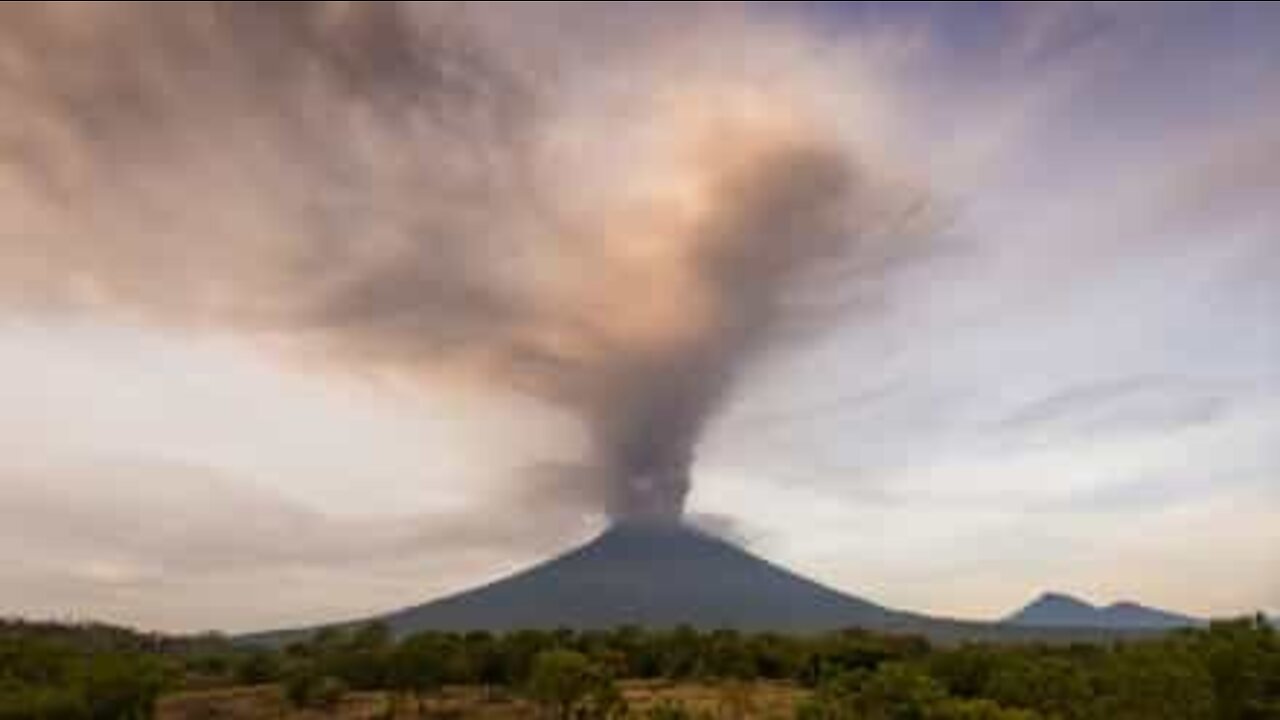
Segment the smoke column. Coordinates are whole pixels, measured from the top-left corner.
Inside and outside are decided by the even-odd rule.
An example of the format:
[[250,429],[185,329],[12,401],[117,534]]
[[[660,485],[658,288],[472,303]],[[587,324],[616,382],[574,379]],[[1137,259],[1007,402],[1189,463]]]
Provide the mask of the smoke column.
[[698,439],[751,360],[867,303],[922,231],[922,204],[884,147],[858,141],[874,95],[843,68],[826,68],[814,40],[736,7],[608,9],[440,4],[294,3],[4,3],[0,15],[0,309],[23,313],[87,313],[164,325],[225,328],[290,349],[289,356],[344,367],[377,367],[426,382],[465,381],[532,395],[581,419],[593,453],[574,491],[616,519],[675,520],[682,513]]

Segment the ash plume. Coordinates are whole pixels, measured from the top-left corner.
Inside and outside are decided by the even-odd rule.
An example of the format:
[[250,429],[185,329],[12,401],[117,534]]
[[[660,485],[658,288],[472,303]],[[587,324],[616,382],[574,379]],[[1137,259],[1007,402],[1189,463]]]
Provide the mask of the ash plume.
[[383,369],[425,382],[471,382],[532,395],[581,419],[591,455],[566,490],[619,519],[677,520],[682,511],[699,437],[751,361],[873,298],[894,264],[917,251],[925,220],[919,193],[847,105],[832,100],[855,82],[816,58],[813,42],[781,26],[759,27],[742,8],[646,9],[643,24],[623,10],[492,5],[335,3],[5,3],[0,13],[0,236],[0,306],[12,312],[93,313],[163,325],[227,328],[280,347],[302,362]]

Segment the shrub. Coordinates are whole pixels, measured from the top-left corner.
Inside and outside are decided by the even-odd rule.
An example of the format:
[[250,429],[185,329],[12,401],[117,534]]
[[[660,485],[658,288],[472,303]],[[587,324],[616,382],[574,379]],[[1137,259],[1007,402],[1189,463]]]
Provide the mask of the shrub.
[[584,654],[567,650],[548,650],[535,657],[529,683],[529,695],[559,720],[571,720],[602,719],[619,717],[625,713],[625,703],[612,678],[604,668],[591,662]]
[[320,709],[334,709],[347,693],[348,687],[341,679],[332,676],[322,675],[312,669],[307,669],[293,673],[288,679],[285,687],[287,699],[297,708]]

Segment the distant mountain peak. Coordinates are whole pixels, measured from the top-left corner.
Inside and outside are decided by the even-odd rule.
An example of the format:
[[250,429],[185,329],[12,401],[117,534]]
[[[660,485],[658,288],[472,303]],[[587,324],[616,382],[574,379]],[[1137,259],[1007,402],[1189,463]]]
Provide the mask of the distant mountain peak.
[[1041,594],[1029,604],[1003,620],[1004,624],[1031,627],[1057,628],[1062,627],[1098,629],[1146,630],[1167,629],[1199,625],[1201,621],[1185,615],[1152,608],[1129,600],[1119,601],[1100,607],[1066,593],[1051,591]]
[[1065,593],[1054,591],[1045,591],[1038,596],[1033,602],[1033,604],[1066,604],[1094,609],[1094,605],[1076,596]]

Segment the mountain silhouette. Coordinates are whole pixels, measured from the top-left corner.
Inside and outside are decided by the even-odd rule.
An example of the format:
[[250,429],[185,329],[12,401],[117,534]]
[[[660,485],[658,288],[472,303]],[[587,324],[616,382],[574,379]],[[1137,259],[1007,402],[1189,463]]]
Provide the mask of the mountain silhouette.
[[382,616],[396,635],[423,630],[509,630],[531,628],[606,628],[628,625],[651,627],[689,626],[746,630],[813,631],[846,627],[888,627],[909,621],[911,616],[820,585],[757,557],[722,540],[683,525],[632,522],[614,525],[593,541],[556,558],[486,586]]
[[[1048,596],[1008,621],[996,623],[948,619],[895,610],[815,582],[776,565],[730,543],[683,524],[632,521],[615,524],[589,542],[552,559],[478,588],[374,617],[326,626],[340,628],[382,621],[398,638],[422,631],[511,631],[525,629],[606,629],[628,626],[658,629],[688,626],[702,630],[731,629],[749,632],[808,633],[856,628],[874,631],[920,635],[944,643],[972,640],[1007,641],[1029,640],[1046,641],[1100,640],[1160,629],[1155,624],[1126,625],[1133,613],[1124,607],[1111,612],[1107,625],[1096,622],[1097,608],[1061,595]],[[278,644],[308,636],[321,628],[301,628],[241,636],[244,642]],[[1048,611],[1071,606],[1072,614]]]
[[1130,602],[1118,602],[1101,608],[1073,596],[1049,591],[1007,618],[1003,622],[1010,625],[1046,628],[1085,628],[1131,630],[1160,630],[1199,625],[1203,622],[1191,617]]

